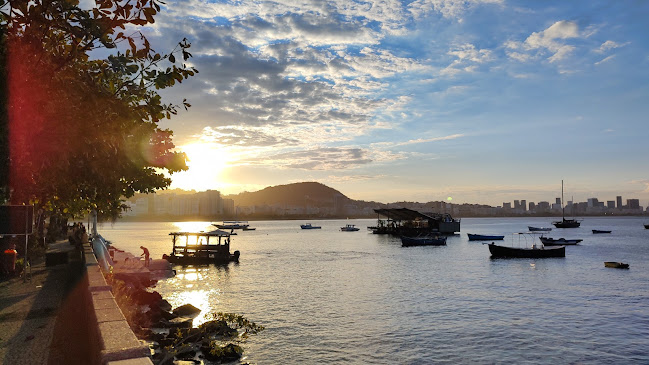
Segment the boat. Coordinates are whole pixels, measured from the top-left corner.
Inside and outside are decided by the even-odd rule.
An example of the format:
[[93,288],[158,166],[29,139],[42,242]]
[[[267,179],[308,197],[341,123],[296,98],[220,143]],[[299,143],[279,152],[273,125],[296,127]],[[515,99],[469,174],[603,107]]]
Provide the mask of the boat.
[[314,226],[310,223],[308,223],[300,225],[301,229],[321,229],[321,226]]
[[645,229],[649,229],[649,224],[644,224]]
[[446,237],[432,236],[425,236],[409,237],[403,236],[401,237],[402,247],[423,246],[439,246],[446,245]]
[[605,267],[612,268],[628,269],[629,268],[629,264],[624,263],[620,262],[604,262],[605,266]]
[[220,229],[244,229],[249,228],[249,225],[247,221],[224,221],[220,224],[211,224]]
[[239,262],[240,253],[238,250],[230,254],[230,233],[226,231],[217,230],[206,232],[172,232],[168,234],[172,236],[173,247],[170,255],[163,255],[163,259],[175,264],[179,264],[183,265],[220,263]]
[[501,235],[489,235],[471,234],[467,233],[470,242],[471,241],[475,241],[496,240],[503,240],[505,236]]
[[532,232],[537,231],[551,231],[552,229],[553,228],[545,227],[536,227],[528,226],[528,230]]
[[496,245],[493,243],[488,244],[491,256],[495,258],[544,258],[565,257],[565,246],[547,247],[534,245],[530,248],[525,248],[511,247]]
[[[488,244],[489,249],[492,258],[546,258],[565,257],[565,246],[546,247],[542,244],[538,245],[534,243],[536,233],[523,232],[521,233],[514,233],[514,235],[518,235],[519,239],[519,247],[497,245],[493,242]],[[532,243],[531,247],[523,246],[520,245],[522,236],[527,242],[527,236],[532,237]]]
[[355,231],[359,231],[360,229],[351,224],[347,224],[347,225],[343,227],[342,226],[340,230],[342,231],[351,232]]
[[565,216],[565,208],[563,204],[564,199],[563,184],[563,179],[562,181],[562,195],[561,199],[562,213],[562,220],[553,222],[551,223],[557,228],[576,228],[580,227],[580,221],[579,221],[575,219],[566,219]]
[[562,238],[556,239],[540,236],[542,237],[539,237],[544,246],[555,246],[576,245],[584,240],[580,239],[566,239]]
[[250,227],[245,227],[244,226],[243,231],[252,231],[256,230],[256,228]]
[[610,233],[613,231],[609,230],[592,230],[592,233],[595,234],[603,234]]

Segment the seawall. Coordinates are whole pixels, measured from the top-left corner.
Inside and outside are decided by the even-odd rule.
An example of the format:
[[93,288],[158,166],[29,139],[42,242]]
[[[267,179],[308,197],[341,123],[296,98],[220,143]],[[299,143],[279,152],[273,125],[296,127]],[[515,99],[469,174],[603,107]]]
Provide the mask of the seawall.
[[[100,365],[152,365],[149,346],[139,341],[129,326],[114,297],[102,271],[100,263],[95,255],[98,247],[105,247],[103,238],[99,235],[93,237],[91,245],[84,244],[85,271],[83,279],[85,308],[86,323],[88,324],[88,331],[94,359],[93,363]],[[98,256],[102,261],[106,252],[98,252]]]

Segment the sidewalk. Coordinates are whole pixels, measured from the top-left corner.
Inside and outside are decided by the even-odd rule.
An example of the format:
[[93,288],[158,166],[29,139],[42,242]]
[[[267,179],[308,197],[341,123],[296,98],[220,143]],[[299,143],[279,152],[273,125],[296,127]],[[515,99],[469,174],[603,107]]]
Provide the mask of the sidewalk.
[[[83,303],[77,286],[80,276],[80,262],[72,262],[46,267],[44,256],[32,262],[32,278],[25,283],[22,278],[1,279],[0,287],[0,364],[88,364],[90,357],[88,346],[84,342],[86,328],[85,319],[75,316]],[[50,245],[50,249],[69,250],[70,244],[66,241],[61,241]]]

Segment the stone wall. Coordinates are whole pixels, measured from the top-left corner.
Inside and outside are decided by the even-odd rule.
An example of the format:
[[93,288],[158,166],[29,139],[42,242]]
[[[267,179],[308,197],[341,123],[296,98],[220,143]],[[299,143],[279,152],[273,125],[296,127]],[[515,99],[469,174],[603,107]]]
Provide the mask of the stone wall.
[[[92,352],[95,356],[95,364],[100,365],[152,365],[149,346],[139,341],[131,329],[117,304],[109,286],[106,281],[91,246],[84,244],[85,268],[84,282],[86,289],[86,309],[87,321],[91,338],[90,342],[93,347]],[[95,240],[101,238],[96,236]]]

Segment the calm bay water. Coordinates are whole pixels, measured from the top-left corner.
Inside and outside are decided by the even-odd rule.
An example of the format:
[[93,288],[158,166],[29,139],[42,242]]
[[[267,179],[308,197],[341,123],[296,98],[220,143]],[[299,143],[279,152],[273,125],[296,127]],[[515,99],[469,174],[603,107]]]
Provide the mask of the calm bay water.
[[[490,259],[488,248],[479,242],[469,242],[465,233],[506,234],[505,244],[512,244],[512,233],[526,231],[528,225],[550,227],[551,218],[495,218],[462,220],[462,233],[448,238],[447,246],[402,248],[398,238],[371,234],[364,227],[376,224],[376,220],[331,220],[310,222],[322,226],[322,230],[300,230],[301,221],[269,221],[249,222],[258,230],[242,232],[232,238],[232,250],[241,250],[240,263],[226,266],[177,267],[177,276],[158,283],[156,289],[174,306],[190,303],[204,310],[194,324],[207,320],[206,312],[237,312],[267,329],[246,341],[244,361],[259,364],[344,362],[389,364],[454,363],[600,363],[649,364],[649,231],[642,226],[649,219],[630,218],[586,218],[578,229],[555,229],[546,236],[585,239],[580,246],[566,248],[566,257],[557,259]],[[171,252],[170,231],[212,230],[209,222],[159,223],[119,222],[100,226],[100,233],[117,247],[140,255],[140,244],[148,247],[154,259]],[[603,261],[622,261],[630,264],[630,270],[604,268]],[[361,227],[360,232],[340,232],[338,228],[348,223]],[[591,229],[613,230],[612,234],[592,235]]]

